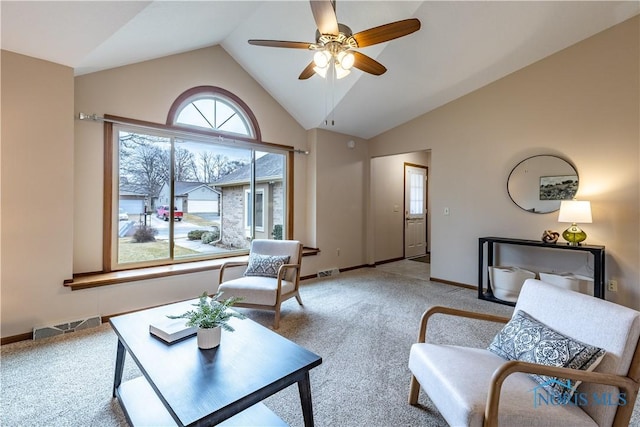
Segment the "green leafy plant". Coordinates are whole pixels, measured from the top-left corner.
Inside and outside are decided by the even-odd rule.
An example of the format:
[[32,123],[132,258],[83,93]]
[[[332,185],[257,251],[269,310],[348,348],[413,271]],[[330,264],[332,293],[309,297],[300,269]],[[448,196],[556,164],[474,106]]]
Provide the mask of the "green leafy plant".
[[243,298],[235,297],[229,298],[225,300],[218,300],[223,292],[218,292],[210,299],[205,291],[200,297],[198,303],[192,305],[197,308],[188,311],[180,315],[168,315],[167,317],[171,319],[187,319],[186,326],[207,329],[218,327],[230,332],[234,332],[234,328],[227,323],[232,318],[244,319],[246,317],[242,314],[228,309]]
[[219,232],[216,228],[216,230],[210,231],[206,231],[206,232],[202,234],[201,239],[203,244],[209,244],[218,240],[219,240]]
[[192,230],[188,232],[187,236],[188,240],[199,240],[201,239],[203,234],[207,232],[206,230],[196,229],[197,230]]
[[282,240],[283,238],[283,226],[280,224],[276,224],[273,228],[272,235],[274,238],[274,240]]

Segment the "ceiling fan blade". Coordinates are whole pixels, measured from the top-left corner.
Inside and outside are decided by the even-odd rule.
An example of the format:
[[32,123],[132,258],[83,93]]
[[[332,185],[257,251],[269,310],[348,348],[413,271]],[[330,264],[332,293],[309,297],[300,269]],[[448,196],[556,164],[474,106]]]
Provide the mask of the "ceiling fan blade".
[[351,51],[354,55],[354,63],[353,67],[357,68],[365,72],[375,75],[379,75],[383,74],[387,71],[386,67],[381,64],[377,61],[368,56],[356,51]]
[[309,49],[315,44],[307,42],[284,41],[274,40],[258,40],[252,39],[247,42],[252,45],[261,46],[271,47],[286,48],[305,49]]
[[373,45],[391,40],[408,35],[420,29],[421,25],[418,19],[413,18],[394,22],[359,32],[352,36],[356,41],[360,48]]
[[299,77],[300,80],[304,80],[309,78],[315,74],[314,67],[315,65],[313,61],[302,71],[302,72]]
[[327,34],[338,35],[339,31],[337,17],[335,11],[335,0],[319,0],[317,1],[311,0],[310,3],[313,16],[320,34]]

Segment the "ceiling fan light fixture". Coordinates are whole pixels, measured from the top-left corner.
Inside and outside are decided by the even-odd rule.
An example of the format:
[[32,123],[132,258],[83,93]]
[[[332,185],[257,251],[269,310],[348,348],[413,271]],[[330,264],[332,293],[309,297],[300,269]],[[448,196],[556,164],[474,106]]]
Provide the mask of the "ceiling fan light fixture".
[[337,79],[341,79],[345,77],[350,74],[350,70],[349,69],[345,69],[338,63],[335,64],[335,69],[336,77]]
[[[328,51],[324,50],[318,50],[314,55],[313,60],[317,68],[326,68],[329,63],[331,59],[331,55]],[[326,69],[325,72],[326,74]]]
[[328,67],[319,67],[317,66],[313,68],[314,72],[321,76],[322,78],[326,78]]
[[349,26],[338,22],[336,12],[336,0],[312,0],[310,4],[313,17],[316,24],[316,43],[275,40],[264,40],[252,39],[247,42],[252,45],[272,47],[310,50],[314,51],[313,61],[309,63],[299,76],[299,80],[305,80],[309,78],[315,73],[325,78],[328,73],[339,78],[345,77],[349,72],[354,67],[366,73],[377,76],[384,74],[388,69],[372,58],[358,51],[357,49],[390,41],[411,34],[420,29],[421,25],[420,21],[415,18],[401,20],[370,28],[354,34]]
[[355,57],[353,53],[349,51],[345,50],[340,52],[339,52],[337,56],[337,59],[341,68],[345,70],[350,70],[353,66],[355,62]]

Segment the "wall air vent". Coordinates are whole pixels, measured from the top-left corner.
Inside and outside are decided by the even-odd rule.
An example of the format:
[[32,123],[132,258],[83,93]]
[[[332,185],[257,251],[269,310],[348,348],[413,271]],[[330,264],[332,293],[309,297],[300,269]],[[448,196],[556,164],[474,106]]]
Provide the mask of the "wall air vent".
[[329,268],[331,269],[327,269],[318,271],[317,276],[318,277],[324,277],[335,276],[339,274],[340,272],[338,268]]
[[46,338],[73,332],[80,330],[99,326],[101,323],[101,316],[96,316],[82,320],[78,320],[66,323],[56,325],[34,328],[33,333],[33,339],[35,340],[43,338]]

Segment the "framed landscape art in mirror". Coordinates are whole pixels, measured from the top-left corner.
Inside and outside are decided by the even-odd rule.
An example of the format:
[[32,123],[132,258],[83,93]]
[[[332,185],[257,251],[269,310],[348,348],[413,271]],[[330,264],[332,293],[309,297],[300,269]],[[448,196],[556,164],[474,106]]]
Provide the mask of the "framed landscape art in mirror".
[[508,193],[513,202],[522,209],[529,212],[543,214],[559,210],[561,200],[572,200],[577,193],[579,182],[577,171],[573,165],[563,158],[552,155],[537,155],[525,159],[516,165],[510,173],[507,184]]

